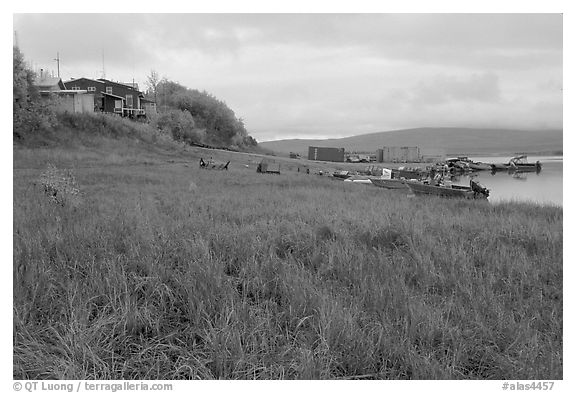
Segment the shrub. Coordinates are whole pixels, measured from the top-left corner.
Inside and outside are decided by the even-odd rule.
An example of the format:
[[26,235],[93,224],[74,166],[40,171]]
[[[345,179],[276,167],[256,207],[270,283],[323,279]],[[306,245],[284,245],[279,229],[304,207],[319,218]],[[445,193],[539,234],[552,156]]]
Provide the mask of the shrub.
[[34,135],[51,133],[56,127],[58,123],[56,116],[49,103],[31,103],[25,107],[21,108],[16,108],[13,113],[13,136],[15,140],[23,139]]
[[79,201],[80,194],[80,190],[73,172],[72,170],[60,170],[52,164],[48,164],[47,170],[40,175],[40,184],[42,187],[45,195],[49,197],[50,201],[63,206],[68,204],[77,205]]
[[156,121],[157,127],[161,130],[170,133],[175,140],[190,143],[203,143],[205,139],[205,130],[196,128],[194,119],[188,110],[169,110],[169,111],[160,115]]

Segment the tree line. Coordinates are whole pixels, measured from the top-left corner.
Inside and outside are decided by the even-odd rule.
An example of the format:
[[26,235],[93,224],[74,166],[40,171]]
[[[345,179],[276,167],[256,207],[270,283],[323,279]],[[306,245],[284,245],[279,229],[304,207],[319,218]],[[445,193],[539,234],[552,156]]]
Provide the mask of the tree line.
[[228,107],[225,103],[207,92],[188,88],[178,83],[164,78],[160,79],[156,71],[152,71],[147,79],[147,86],[146,97],[155,100],[159,115],[155,121],[158,128],[170,132],[175,139],[194,144],[203,144],[226,147],[251,147],[257,145],[257,141],[249,135],[245,127],[243,119],[237,117],[233,110]]

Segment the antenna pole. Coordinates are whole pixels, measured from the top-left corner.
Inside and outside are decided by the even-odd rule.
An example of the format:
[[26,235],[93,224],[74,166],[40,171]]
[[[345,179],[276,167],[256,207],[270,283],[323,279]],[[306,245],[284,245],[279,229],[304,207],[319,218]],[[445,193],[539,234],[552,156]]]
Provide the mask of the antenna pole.
[[57,75],[59,79],[60,77],[60,72],[59,68],[60,62],[59,54],[57,51],[57,58],[52,60],[57,61]]

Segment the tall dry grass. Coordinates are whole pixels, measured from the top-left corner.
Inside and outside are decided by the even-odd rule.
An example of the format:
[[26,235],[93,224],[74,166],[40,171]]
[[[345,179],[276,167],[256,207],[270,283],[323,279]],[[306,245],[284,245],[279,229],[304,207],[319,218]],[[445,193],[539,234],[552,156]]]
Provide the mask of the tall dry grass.
[[[33,182],[37,181],[51,152],[15,150],[15,163],[31,169],[14,171],[14,378],[123,379],[310,379],[333,378],[450,379],[562,379],[562,208],[524,204],[500,204],[407,197],[404,193],[350,184],[295,172],[284,172],[281,176],[261,175],[235,161],[245,156],[233,154],[230,172],[205,171],[184,163],[159,164],[166,156],[159,155],[147,165],[126,155],[110,160],[111,154],[88,154],[94,165],[82,167],[83,151],[74,148],[59,165],[75,168],[75,178],[82,192],[81,204],[54,205]],[[185,153],[181,158],[194,163],[196,158]]]

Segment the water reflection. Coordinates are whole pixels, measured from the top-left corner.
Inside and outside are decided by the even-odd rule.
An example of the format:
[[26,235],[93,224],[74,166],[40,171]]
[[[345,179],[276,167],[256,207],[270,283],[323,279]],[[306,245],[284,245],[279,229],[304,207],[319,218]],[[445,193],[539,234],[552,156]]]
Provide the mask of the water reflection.
[[514,172],[512,177],[516,180],[526,181],[527,180],[527,176],[525,172]]

